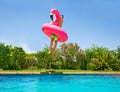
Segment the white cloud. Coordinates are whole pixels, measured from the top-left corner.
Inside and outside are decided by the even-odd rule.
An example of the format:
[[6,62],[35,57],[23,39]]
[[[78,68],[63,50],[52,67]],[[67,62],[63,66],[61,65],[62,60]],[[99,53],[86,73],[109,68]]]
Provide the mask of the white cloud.
[[3,44],[7,45],[11,43],[7,40],[5,39],[1,39],[0,37],[0,43],[5,43]]
[[[14,47],[15,46],[22,47],[25,52],[28,53],[35,53],[35,51],[32,51],[29,46],[25,43],[18,44],[14,42],[8,40],[2,39],[0,37],[0,43],[4,43],[6,45],[12,45]],[[17,45],[16,46],[16,44],[17,44]]]
[[32,51],[27,44],[23,43],[19,45],[19,46],[23,48],[23,50],[27,53],[34,53],[36,51]]

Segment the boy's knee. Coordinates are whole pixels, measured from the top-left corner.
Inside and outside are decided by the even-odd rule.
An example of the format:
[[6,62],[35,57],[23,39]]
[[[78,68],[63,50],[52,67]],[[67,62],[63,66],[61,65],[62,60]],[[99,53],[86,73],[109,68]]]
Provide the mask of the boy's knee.
[[55,38],[51,37],[51,41],[54,41],[54,39]]
[[55,43],[59,42],[57,41],[59,40],[55,40]]

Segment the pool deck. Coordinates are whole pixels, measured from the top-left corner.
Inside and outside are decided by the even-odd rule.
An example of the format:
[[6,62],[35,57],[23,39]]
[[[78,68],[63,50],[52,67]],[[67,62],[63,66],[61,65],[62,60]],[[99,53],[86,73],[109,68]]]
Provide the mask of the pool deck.
[[99,72],[93,71],[95,72],[0,72],[0,74],[119,74],[120,76],[120,72]]

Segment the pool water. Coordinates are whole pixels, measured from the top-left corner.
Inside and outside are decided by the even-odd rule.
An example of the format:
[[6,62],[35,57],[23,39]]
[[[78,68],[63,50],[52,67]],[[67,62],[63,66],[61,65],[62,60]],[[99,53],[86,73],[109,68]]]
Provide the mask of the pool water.
[[32,75],[27,75],[29,74],[23,75],[16,75],[12,74],[10,75],[0,75],[0,92],[120,92],[120,75],[115,75],[105,74],[107,75],[101,74],[96,74],[98,75],[92,74],[58,74],[46,74],[38,75],[40,74]]

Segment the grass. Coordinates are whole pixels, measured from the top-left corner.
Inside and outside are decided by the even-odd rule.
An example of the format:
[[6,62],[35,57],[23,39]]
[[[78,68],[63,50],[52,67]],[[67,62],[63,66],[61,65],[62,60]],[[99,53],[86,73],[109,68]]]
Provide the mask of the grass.
[[[32,70],[4,70],[0,69],[0,72],[47,72],[51,71],[58,72],[96,72],[96,71],[88,70],[75,70],[61,69],[46,69]],[[111,71],[103,71],[106,72],[113,72]],[[104,72],[102,71],[98,71],[99,72]]]
[[99,71],[85,70],[72,70],[58,69],[47,69],[33,70],[4,70],[0,69],[0,74],[49,74],[53,73],[54,75],[54,73],[59,74],[120,74],[120,71],[106,71],[108,70],[104,71]]
[[34,70],[2,70],[1,68],[0,72],[47,72],[51,71],[58,72],[81,72],[81,70],[67,70],[55,69],[46,69]]

